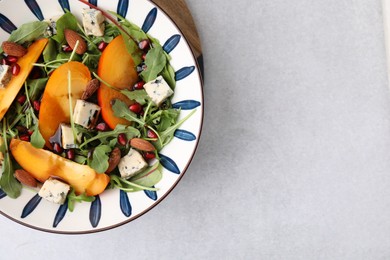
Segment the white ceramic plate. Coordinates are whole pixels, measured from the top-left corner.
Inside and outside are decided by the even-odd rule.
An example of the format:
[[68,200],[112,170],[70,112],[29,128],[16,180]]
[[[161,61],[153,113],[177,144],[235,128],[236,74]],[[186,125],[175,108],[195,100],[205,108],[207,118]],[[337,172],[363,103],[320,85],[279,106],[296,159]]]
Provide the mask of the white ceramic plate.
[[[59,233],[87,233],[105,230],[124,224],[140,216],[158,204],[175,186],[180,180],[193,158],[199,139],[202,126],[203,112],[203,96],[200,72],[196,61],[186,40],[181,32],[168,16],[151,2],[144,0],[101,0],[97,1],[90,0],[91,3],[96,4],[103,9],[115,11],[146,30],[162,44],[172,57],[171,64],[176,71],[177,83],[173,100],[174,107],[182,107],[181,117],[185,116],[192,111],[196,110],[195,114],[186,121],[175,134],[175,137],[170,144],[161,151],[162,161],[164,167],[163,178],[155,187],[160,189],[156,192],[144,192],[128,193],[118,190],[107,190],[91,203],[77,203],[73,212],[69,212],[66,205],[60,206],[41,199],[36,192],[24,188],[20,197],[16,199],[9,198],[0,189],[0,212],[5,216],[19,223],[29,227],[45,231]],[[0,0],[0,42],[6,40],[13,29],[27,22],[46,19],[63,14],[63,9],[68,9],[79,18],[81,17],[81,10],[87,6],[76,0],[61,0],[57,1],[37,0],[14,1],[10,0]]]

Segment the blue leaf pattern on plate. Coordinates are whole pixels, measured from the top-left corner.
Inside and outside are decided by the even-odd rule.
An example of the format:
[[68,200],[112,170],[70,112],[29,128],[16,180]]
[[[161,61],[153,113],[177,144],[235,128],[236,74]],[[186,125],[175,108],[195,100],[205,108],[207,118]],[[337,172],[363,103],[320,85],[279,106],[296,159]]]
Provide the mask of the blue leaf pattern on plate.
[[36,1],[37,0],[25,0],[26,5],[27,5],[32,12],[38,19],[42,21],[44,18],[41,10],[39,6]]
[[89,217],[90,221],[91,224],[94,228],[98,226],[101,216],[101,209],[102,211],[101,205],[101,201],[99,196],[96,196],[94,201],[91,204]]
[[193,109],[201,105],[201,103],[197,101],[193,100],[184,100],[173,104],[172,107],[176,109],[189,110]]
[[10,34],[11,34],[12,31],[17,29],[17,28],[7,17],[0,13],[0,27],[5,31]]
[[66,213],[68,209],[68,200],[66,200],[65,203],[60,206],[58,210],[54,219],[53,226],[54,228],[58,226],[58,225],[62,220],[65,216]]
[[176,174],[180,174],[180,171],[178,167],[174,161],[170,158],[164,155],[160,154],[159,155],[160,159],[160,163],[161,163],[163,167],[172,172]]
[[123,214],[127,217],[131,216],[132,212],[132,207],[129,200],[128,196],[126,192],[122,190],[120,190],[120,207]]
[[21,218],[25,218],[26,217],[33,212],[40,202],[42,198],[37,193],[25,206],[22,212]]
[[123,17],[127,17],[126,16],[128,9],[129,1],[127,0],[120,0],[118,3],[117,9],[117,13]]
[[97,6],[97,2],[99,1],[95,0],[89,0],[89,4],[90,3],[96,6]]
[[157,15],[157,8],[153,8],[148,14],[142,26],[142,30],[146,33],[148,32],[153,25],[156,19]]
[[164,43],[163,48],[166,53],[170,53],[178,44],[180,42],[181,36],[181,35],[176,34],[172,36]]
[[183,79],[190,75],[195,69],[195,66],[191,66],[187,67],[184,67],[179,70],[175,73],[175,80],[178,81]]
[[192,133],[188,131],[179,129],[177,129],[174,134],[174,136],[182,140],[188,141],[192,141],[196,140],[196,136]]
[[59,4],[60,4],[62,9],[63,9],[63,10],[65,13],[67,9],[68,10],[70,11],[70,8],[69,1],[67,0],[58,0]]
[[5,192],[1,189],[0,190],[0,199],[1,199],[7,196]]
[[[156,191],[144,190],[144,193],[151,199],[155,201],[156,201],[158,197],[157,198],[157,193]],[[154,189],[154,186],[153,187]]]

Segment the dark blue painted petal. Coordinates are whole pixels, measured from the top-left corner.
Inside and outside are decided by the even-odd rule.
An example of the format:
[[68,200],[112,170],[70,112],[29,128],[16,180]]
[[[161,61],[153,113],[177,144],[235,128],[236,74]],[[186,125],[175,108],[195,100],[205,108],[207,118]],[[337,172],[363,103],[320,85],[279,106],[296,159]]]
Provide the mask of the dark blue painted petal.
[[40,202],[42,198],[37,193],[25,206],[22,212],[21,218],[25,218],[26,217],[31,213],[33,212],[36,207],[37,207]]
[[[155,201],[156,201],[158,197],[157,198],[157,193],[156,191],[144,190],[144,193],[151,199]],[[154,189],[154,186],[153,187]]]
[[196,140],[196,136],[192,133],[188,131],[179,129],[177,129],[174,134],[174,136],[180,139],[187,141],[192,141]]
[[148,14],[142,26],[142,30],[146,33],[148,32],[153,25],[156,19],[157,15],[157,8],[153,8]]
[[36,1],[37,0],[25,0],[26,5],[27,5],[32,12],[38,19],[42,21],[44,18],[41,10],[39,6]]
[[183,79],[188,76],[195,70],[195,66],[190,66],[188,67],[184,67],[179,70],[175,73],[175,80],[178,81],[182,79]]
[[67,9],[69,11],[70,11],[70,7],[69,2],[68,0],[58,0],[58,1],[62,8],[65,13]]
[[0,13],[0,27],[5,31],[10,34],[11,34],[12,31],[17,29],[17,28],[7,17]]
[[181,37],[182,36],[177,34],[172,36],[164,43],[163,48],[166,53],[170,53],[178,44],[180,41]]
[[122,190],[120,190],[120,207],[123,214],[127,217],[131,216],[132,212],[132,207],[129,200],[127,193]]
[[89,0],[89,3],[94,4],[92,5],[97,6],[97,0]]
[[1,199],[7,196],[5,192],[1,189],[0,190],[0,199]]
[[65,216],[66,213],[68,209],[68,200],[66,200],[65,203],[60,206],[57,212],[54,220],[53,225],[54,228],[58,226],[58,225],[62,220]]
[[94,228],[98,226],[101,216],[101,201],[99,196],[96,196],[94,201],[91,203],[89,219],[91,224]]
[[189,110],[193,109],[201,105],[201,103],[197,101],[193,100],[184,100],[173,104],[172,107],[176,109]]
[[160,163],[161,163],[163,167],[172,172],[176,174],[180,174],[180,171],[178,167],[174,161],[170,158],[164,155],[160,154],[159,155],[160,159]]
[[127,17],[126,16],[128,9],[129,1],[127,0],[119,0],[117,8],[117,13],[123,17]]

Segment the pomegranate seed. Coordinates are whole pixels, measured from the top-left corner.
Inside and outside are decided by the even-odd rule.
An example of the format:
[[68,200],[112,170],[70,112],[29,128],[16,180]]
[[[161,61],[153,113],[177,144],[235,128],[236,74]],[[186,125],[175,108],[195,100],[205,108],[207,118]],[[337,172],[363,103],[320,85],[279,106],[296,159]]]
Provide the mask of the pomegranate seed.
[[7,58],[3,58],[2,60],[1,58],[1,65],[8,65],[9,64],[6,59]]
[[95,128],[96,130],[101,131],[107,131],[108,129],[108,127],[106,123],[102,122],[98,124]]
[[144,158],[148,160],[153,159],[156,157],[154,153],[152,152],[145,152],[144,154]]
[[20,140],[25,141],[30,141],[30,136],[27,134],[22,134],[24,135],[20,135],[19,139],[20,137]]
[[139,49],[146,51],[150,48],[150,41],[146,39],[145,40],[141,40],[138,45]]
[[26,96],[24,95],[20,95],[19,97],[18,95],[17,102],[22,105],[24,104],[26,100]]
[[147,137],[153,139],[157,139],[158,138],[157,134],[153,131],[152,130],[148,130],[147,133]]
[[133,90],[142,90],[145,83],[144,81],[140,81],[138,82],[133,86]]
[[143,107],[138,103],[133,103],[133,104],[129,106],[129,110],[137,114],[138,114],[142,111]]
[[68,45],[63,45],[62,48],[63,51],[66,52],[71,52],[74,50]]
[[70,160],[74,160],[75,158],[75,153],[74,149],[70,149],[66,150],[66,157]]
[[107,43],[103,41],[99,43],[98,48],[102,53],[107,46],[109,44]]
[[55,142],[53,145],[53,151],[57,154],[61,154],[63,152],[63,148],[61,147],[59,143]]
[[20,67],[17,63],[15,63],[11,65],[12,73],[12,75],[17,76],[19,73],[21,68]]
[[10,63],[16,63],[18,60],[18,58],[14,56],[9,56],[11,55],[7,56],[7,58],[6,58],[9,64]]
[[28,129],[30,130],[27,130],[28,135],[31,136],[34,132],[35,131]]
[[33,106],[34,110],[39,111],[40,109],[40,104],[41,106],[40,101],[36,100],[33,101]]
[[119,134],[117,140],[119,144],[125,146],[127,142],[127,139],[125,134],[124,133],[120,133],[122,134]]

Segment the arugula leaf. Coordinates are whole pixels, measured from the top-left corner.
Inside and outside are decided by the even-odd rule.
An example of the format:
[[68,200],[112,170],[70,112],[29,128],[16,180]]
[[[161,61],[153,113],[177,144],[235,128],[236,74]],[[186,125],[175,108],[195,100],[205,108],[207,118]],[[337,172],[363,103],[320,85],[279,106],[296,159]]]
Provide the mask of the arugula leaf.
[[121,93],[125,95],[131,100],[133,100],[142,105],[146,104],[148,102],[149,98],[149,97],[144,89],[140,90],[136,90],[132,91],[125,89],[124,90],[120,90]]
[[157,131],[162,132],[169,128],[170,126],[175,124],[180,113],[180,110],[172,109],[168,109],[166,110],[161,110],[160,109],[161,113],[159,120],[159,124],[157,126]]
[[111,152],[112,148],[108,145],[98,145],[93,151],[92,158],[90,159],[88,163],[90,167],[94,169],[97,173],[103,173],[108,169],[109,163],[108,164],[109,157],[107,154]]
[[118,117],[123,118],[130,122],[137,122],[139,125],[144,126],[145,124],[144,120],[137,117],[137,116],[134,112],[130,111],[126,104],[122,101],[120,100],[116,100],[112,106],[113,112],[114,110],[114,115]]
[[74,189],[73,189],[68,193],[67,197],[68,201],[68,208],[70,212],[72,212],[74,211],[75,203],[78,202],[80,203],[84,201],[87,202],[92,202],[96,199],[95,198],[94,196],[88,196],[84,193],[80,195],[76,195]]
[[22,25],[17,29],[12,32],[8,40],[9,41],[15,42],[21,44],[23,44],[27,42],[31,42],[43,36],[49,26],[47,22],[41,21],[33,21],[35,22],[26,23]]
[[99,61],[101,54],[102,53],[97,54],[93,54],[86,52],[85,52],[82,57],[82,63],[86,65],[88,68],[93,69],[97,69]]
[[40,97],[39,96],[43,91],[45,87],[48,80],[47,76],[46,78],[41,78],[30,80],[32,79],[27,80],[28,92],[28,94],[31,100],[36,100]]
[[50,38],[47,45],[46,46],[42,54],[43,54],[44,63],[45,62],[49,62],[55,60],[57,56],[58,52],[57,48],[56,43],[53,39]]
[[150,166],[143,171],[132,177],[128,180],[136,184],[144,186],[151,187],[158,183],[162,178],[162,169],[163,169],[162,165],[158,162],[157,161],[154,165]]
[[176,86],[175,73],[175,72],[172,66],[171,66],[168,62],[162,71],[161,74],[171,88],[174,90]]
[[41,134],[39,130],[38,124],[36,124],[33,129],[33,134],[31,136],[30,141],[33,147],[41,149],[45,146],[45,140]]
[[167,63],[167,60],[162,47],[160,45],[153,48],[148,52],[146,56],[145,63],[147,68],[143,71],[140,74],[144,81],[148,82],[156,78],[163,70]]
[[65,29],[70,29],[76,31],[78,31],[78,22],[76,18],[72,13],[68,12],[63,15],[57,20],[56,25],[57,34],[51,38],[60,44],[61,44],[65,43],[65,39],[64,32]]

